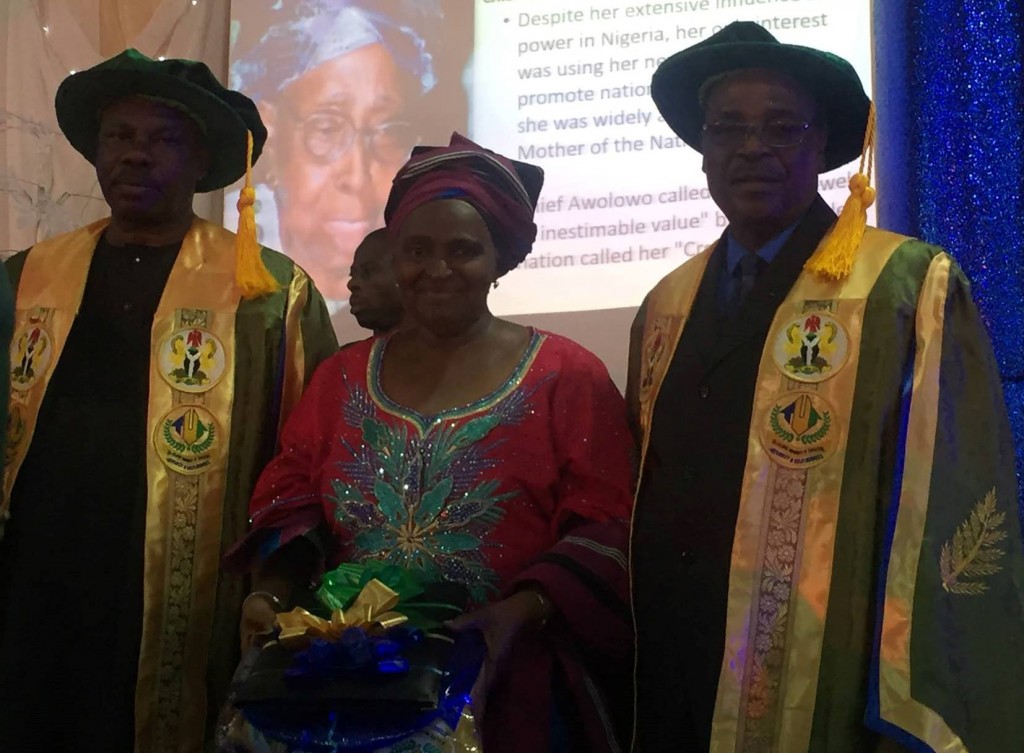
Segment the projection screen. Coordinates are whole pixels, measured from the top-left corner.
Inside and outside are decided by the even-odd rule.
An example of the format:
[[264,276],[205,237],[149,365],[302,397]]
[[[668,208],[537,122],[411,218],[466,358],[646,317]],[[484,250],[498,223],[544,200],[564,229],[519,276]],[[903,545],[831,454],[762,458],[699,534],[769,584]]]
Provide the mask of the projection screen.
[[[511,0],[235,0],[232,5],[231,84],[255,98],[271,133],[256,172],[260,240],[298,260],[324,293],[342,342],[366,336],[347,312],[347,278],[353,250],[365,233],[383,224],[382,210],[393,175],[415,144],[446,143],[453,130],[505,155],[543,166],[547,177],[537,211],[538,239],[532,254],[489,298],[493,313],[569,335],[603,357],[620,387],[623,381],[629,320],[645,294],[661,277],[718,238],[727,223],[707,193],[700,155],[679,141],[660,118],[649,95],[650,77],[662,59],[703,39],[735,19],[757,21],[783,41],[832,51],[851,61],[870,91],[870,0],[681,0],[674,2]],[[844,202],[855,163],[820,177],[821,194],[837,209]],[[237,186],[225,195],[225,225],[236,224]]]

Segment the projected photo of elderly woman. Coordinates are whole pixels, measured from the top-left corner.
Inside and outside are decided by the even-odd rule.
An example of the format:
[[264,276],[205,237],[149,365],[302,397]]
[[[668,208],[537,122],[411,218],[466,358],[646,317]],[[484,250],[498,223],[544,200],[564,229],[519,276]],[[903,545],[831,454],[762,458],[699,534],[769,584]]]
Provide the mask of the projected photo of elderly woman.
[[[256,100],[270,134],[257,177],[257,220],[261,242],[287,254],[308,272],[327,300],[333,315],[347,306],[349,270],[356,247],[370,231],[383,225],[383,209],[394,175],[418,142],[438,128],[446,132],[464,125],[466,107],[460,74],[472,44],[472,20],[462,46],[466,51],[446,86],[438,83],[446,61],[436,51],[443,27],[448,50],[450,29],[440,0],[280,0],[274,3],[234,3],[232,83]],[[225,196],[225,225],[235,222],[237,191]],[[459,17],[457,27],[466,27],[465,19]]]

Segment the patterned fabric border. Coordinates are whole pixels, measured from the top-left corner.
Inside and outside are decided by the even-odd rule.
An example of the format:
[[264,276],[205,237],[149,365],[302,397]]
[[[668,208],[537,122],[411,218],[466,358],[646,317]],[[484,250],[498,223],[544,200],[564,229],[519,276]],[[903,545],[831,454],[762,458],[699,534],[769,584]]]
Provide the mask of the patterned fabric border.
[[778,467],[775,471],[768,502],[769,510],[764,537],[764,565],[751,619],[747,676],[749,680],[741,750],[745,753],[770,753],[774,748],[774,739],[781,696],[780,690],[794,582],[799,556],[799,543],[802,539],[802,525],[807,472]]
[[[192,603],[193,579],[201,477],[171,474],[173,504],[169,559],[170,567],[162,643],[162,652],[158,674],[156,732],[154,753],[173,753],[177,751],[183,714],[184,663]],[[177,312],[177,327],[208,327],[208,311],[182,309]],[[202,405],[204,395],[184,393],[176,390],[174,394],[174,406],[189,404]]]

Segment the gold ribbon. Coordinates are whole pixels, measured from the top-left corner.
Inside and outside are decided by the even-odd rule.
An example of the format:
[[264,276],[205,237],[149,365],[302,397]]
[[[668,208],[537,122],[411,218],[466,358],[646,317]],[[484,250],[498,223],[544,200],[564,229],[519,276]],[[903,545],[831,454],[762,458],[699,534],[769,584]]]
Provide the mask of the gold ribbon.
[[309,613],[306,609],[296,608],[277,616],[277,625],[280,630],[278,641],[287,648],[296,649],[305,648],[314,639],[337,641],[345,631],[352,627],[363,628],[370,634],[383,632],[406,622],[408,617],[392,610],[399,604],[400,596],[379,580],[373,578],[363,588],[346,610],[334,610],[329,621]]

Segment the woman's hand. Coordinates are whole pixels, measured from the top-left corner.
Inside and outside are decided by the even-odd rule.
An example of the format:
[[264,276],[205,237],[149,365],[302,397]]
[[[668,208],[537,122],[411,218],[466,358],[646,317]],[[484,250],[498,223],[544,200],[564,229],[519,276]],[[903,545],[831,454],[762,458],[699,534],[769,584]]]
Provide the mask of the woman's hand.
[[280,603],[277,599],[267,592],[253,592],[243,601],[240,625],[240,647],[243,655],[252,647],[260,645],[261,638],[273,632]]
[[260,638],[272,632],[275,627],[277,613],[285,610],[299,584],[309,584],[313,573],[319,564],[319,554],[309,537],[300,536],[271,553],[254,571],[252,579],[252,591],[243,601],[240,628],[240,639],[243,656],[249,648],[263,644]]
[[483,634],[487,650],[487,657],[472,694],[472,707],[479,719],[483,714],[483,704],[495,680],[502,670],[502,666],[510,649],[520,635],[541,629],[554,611],[549,600],[539,589],[531,587],[519,591],[504,599],[463,615],[447,623],[448,628],[458,631],[477,629]]

